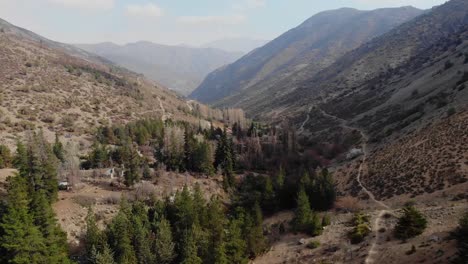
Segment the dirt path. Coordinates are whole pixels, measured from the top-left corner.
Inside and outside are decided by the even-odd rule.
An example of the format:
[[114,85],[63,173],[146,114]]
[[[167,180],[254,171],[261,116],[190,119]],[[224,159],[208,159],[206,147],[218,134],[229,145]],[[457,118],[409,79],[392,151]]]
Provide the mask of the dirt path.
[[322,109],[318,108],[321,114],[339,122],[340,126],[343,128],[359,131],[361,135],[363,140],[362,147],[363,153],[363,157],[359,166],[358,174],[356,179],[359,185],[362,189],[369,197],[370,200],[381,208],[376,218],[374,219],[372,228],[375,234],[375,237],[371,245],[364,263],[369,264],[374,263],[374,256],[378,253],[377,246],[381,243],[383,238],[381,233],[379,232],[380,226],[381,221],[384,216],[390,209],[386,204],[376,199],[374,194],[365,187],[362,183],[361,178],[364,164],[366,163],[367,157],[369,155],[367,147],[367,143],[369,138],[365,132],[361,129],[357,127],[353,127],[348,125],[348,121],[335,116],[331,115],[327,113]]
[[303,133],[304,129],[304,127],[310,119],[310,112],[312,111],[313,107],[314,106],[310,106],[306,116],[306,118],[302,124],[301,125],[299,129],[298,128],[298,133],[301,134]]

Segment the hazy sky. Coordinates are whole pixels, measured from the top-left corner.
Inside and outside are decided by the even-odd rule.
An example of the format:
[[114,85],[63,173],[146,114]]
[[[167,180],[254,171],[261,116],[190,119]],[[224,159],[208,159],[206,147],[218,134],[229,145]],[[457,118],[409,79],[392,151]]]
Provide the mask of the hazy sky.
[[386,7],[405,6],[410,5],[425,9],[444,3],[444,0],[0,0],[0,17],[18,26],[24,27],[44,36],[57,41],[71,43],[92,43],[108,41],[119,43],[125,43],[146,40],[166,44],[182,44],[197,45],[219,39],[238,37],[245,37],[257,39],[272,39],[298,25],[306,19],[320,11],[345,7],[352,7],[365,10]]

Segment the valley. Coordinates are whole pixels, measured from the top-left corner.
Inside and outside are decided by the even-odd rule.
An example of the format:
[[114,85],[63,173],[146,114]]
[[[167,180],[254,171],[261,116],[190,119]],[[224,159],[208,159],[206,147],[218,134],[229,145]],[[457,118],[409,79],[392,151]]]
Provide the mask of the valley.
[[[82,12],[105,24],[93,23],[93,29],[76,24],[68,25],[76,35],[66,43],[99,43],[71,45],[49,39],[0,18],[0,263],[25,264],[188,264],[383,263],[465,264],[468,260],[468,4],[467,0],[451,0],[431,8],[425,5],[385,8],[383,4],[355,3],[353,8],[338,8],[335,3],[322,4],[336,9],[309,13],[307,20],[274,38],[261,34],[253,35],[256,25],[265,32],[282,29],[292,21],[287,15],[273,22],[269,16],[255,17],[246,14],[261,14],[279,3],[256,1],[239,2],[231,7],[219,4],[236,15],[193,16],[177,15],[178,6],[167,9],[151,3],[143,8],[115,3],[72,14],[80,17]],[[32,16],[45,26],[66,36],[69,32],[45,22],[43,17]],[[243,37],[228,32],[238,28],[253,36]],[[49,12],[64,11],[52,0]],[[197,10],[209,11],[205,3],[198,3]],[[135,36],[144,36],[152,41],[135,41]],[[164,43],[187,43],[170,45],[155,44],[160,40]],[[94,30],[101,30],[98,39]]]

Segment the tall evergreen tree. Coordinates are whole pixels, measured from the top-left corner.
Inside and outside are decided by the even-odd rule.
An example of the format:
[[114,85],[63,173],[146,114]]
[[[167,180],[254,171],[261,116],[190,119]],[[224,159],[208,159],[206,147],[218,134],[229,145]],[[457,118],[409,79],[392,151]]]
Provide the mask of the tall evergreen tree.
[[116,262],[114,260],[113,254],[110,248],[107,244],[105,244],[103,250],[101,251],[94,250],[93,252],[94,252],[90,262],[92,263],[90,264],[116,264]]
[[260,206],[258,202],[256,202],[253,211],[252,216],[248,216],[246,220],[247,244],[247,248],[249,252],[249,255],[253,257],[257,256],[263,252],[266,248],[266,241],[263,232],[263,217],[262,212]]
[[245,254],[247,246],[245,241],[242,236],[242,231],[243,219],[233,218],[229,223],[227,235],[226,240],[226,254],[228,259],[228,263],[239,264],[243,264],[248,263],[248,259]]
[[131,236],[130,232],[131,230],[130,223],[125,212],[121,209],[120,211],[110,224],[108,232],[109,244],[114,251],[115,259],[118,264],[132,264],[137,263],[137,260],[134,249],[131,243]]
[[125,163],[124,182],[127,187],[131,187],[132,186],[136,183],[140,182],[141,178],[141,163],[140,158],[137,152],[137,151],[132,148],[130,148],[130,154],[128,158]]
[[3,145],[0,145],[0,169],[6,168],[11,166],[12,164],[12,158],[11,153],[9,148]]
[[198,250],[196,238],[196,233],[195,228],[193,225],[192,227],[186,230],[184,235],[182,244],[183,246],[181,249],[181,264],[201,264],[203,263],[202,259],[198,256]]
[[106,243],[104,238],[104,234],[100,231],[97,225],[96,217],[91,206],[90,208],[89,206],[88,211],[86,218],[86,232],[85,234],[86,250],[89,255],[91,253],[93,249],[99,252],[104,249],[103,248],[103,247]]
[[29,213],[29,201],[27,191],[27,185],[24,178],[16,176],[8,178],[8,193],[5,212],[1,217],[0,227],[2,235],[0,238],[0,250],[3,254],[0,257],[2,263],[22,264],[39,263],[46,263],[48,261],[45,242],[39,228],[34,225],[33,218]]
[[33,194],[33,198],[30,206],[35,225],[38,227],[44,238],[44,243],[47,249],[48,259],[49,263],[69,263],[66,235],[61,229],[56,220],[55,215],[47,197],[43,191],[38,191]]
[[28,156],[27,152],[26,147],[21,141],[18,141],[17,144],[16,154],[13,160],[13,165],[17,168],[20,173],[21,176],[25,176],[26,175],[23,175],[28,173]]
[[62,162],[64,162],[64,150],[63,145],[59,139],[58,133],[57,135],[56,133],[55,141],[53,147],[53,153],[55,154],[56,158],[60,160]]
[[297,198],[297,206],[295,210],[295,216],[293,220],[293,225],[295,230],[297,231],[301,231],[305,230],[310,222],[312,214],[312,212],[310,206],[309,199],[305,191],[304,187],[301,186],[298,193]]
[[234,164],[233,160],[234,158],[232,146],[231,142],[228,138],[226,130],[224,130],[218,142],[215,155],[215,164],[214,164],[216,168],[221,167],[224,177],[224,181],[225,187],[232,187],[234,184],[234,171],[233,173]]
[[157,263],[168,264],[172,262],[175,257],[175,251],[174,253],[175,246],[172,235],[170,223],[164,218],[162,218],[158,225],[156,235],[156,239],[154,245],[154,250],[156,257]]

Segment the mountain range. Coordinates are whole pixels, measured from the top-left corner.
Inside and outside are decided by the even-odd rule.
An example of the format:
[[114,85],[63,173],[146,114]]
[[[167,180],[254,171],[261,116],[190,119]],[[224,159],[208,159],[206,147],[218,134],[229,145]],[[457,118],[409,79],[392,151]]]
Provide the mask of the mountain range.
[[290,92],[291,87],[278,84],[291,78],[296,74],[310,76],[327,67],[349,51],[401,24],[421,14],[424,11],[409,7],[382,9],[370,11],[363,11],[347,8],[323,12],[313,16],[297,27],[287,32],[260,48],[254,51],[235,62],[219,69],[210,74],[196,90],[191,94],[192,98],[208,103],[212,103],[223,100],[219,105],[238,105],[243,107],[247,106],[247,101],[254,105],[263,98],[264,93],[272,94],[277,92],[282,94]]
[[254,119],[282,126],[294,127],[311,146],[323,141],[333,145],[344,145],[348,142],[364,141],[365,151],[369,152],[368,167],[362,172],[361,183],[355,181],[348,169],[338,176],[344,190],[353,192],[360,183],[376,193],[379,199],[388,199],[404,193],[414,196],[452,188],[466,181],[467,148],[462,142],[468,138],[465,127],[468,110],[468,88],[468,2],[464,0],[451,0],[444,4],[425,11],[408,7],[367,11],[343,9],[318,14],[301,25],[235,62],[211,73],[191,96],[199,100],[219,106],[237,106],[243,108]]
[[143,41],[123,45],[118,45],[113,43],[85,44],[77,44],[76,47],[98,55],[133,71],[143,74],[147,77],[183,95],[187,95],[200,84],[206,75],[212,71],[241,57],[243,52],[230,52],[213,48],[198,48],[183,46],[174,46],[164,45]]

